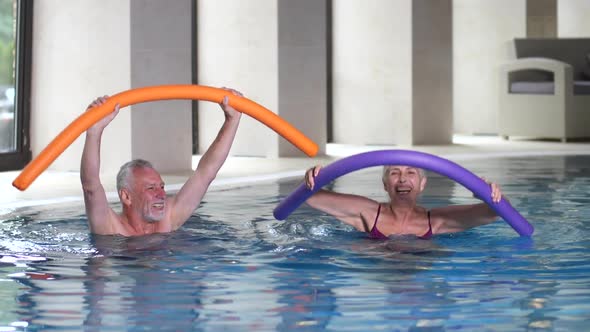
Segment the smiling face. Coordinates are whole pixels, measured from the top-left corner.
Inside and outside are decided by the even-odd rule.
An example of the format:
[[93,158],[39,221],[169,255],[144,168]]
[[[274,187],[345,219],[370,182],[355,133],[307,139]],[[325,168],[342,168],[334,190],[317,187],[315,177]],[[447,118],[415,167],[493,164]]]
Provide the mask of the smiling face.
[[166,205],[166,194],[164,188],[164,183],[159,173],[155,169],[144,167],[132,169],[132,177],[129,182],[131,189],[129,193],[129,199],[130,207],[146,221],[151,223],[159,221],[163,219]]
[[393,165],[389,166],[385,166],[383,172],[383,182],[385,191],[388,193],[392,201],[406,201],[415,202],[420,194],[424,190],[426,183],[426,177],[423,171],[419,168],[408,166]]

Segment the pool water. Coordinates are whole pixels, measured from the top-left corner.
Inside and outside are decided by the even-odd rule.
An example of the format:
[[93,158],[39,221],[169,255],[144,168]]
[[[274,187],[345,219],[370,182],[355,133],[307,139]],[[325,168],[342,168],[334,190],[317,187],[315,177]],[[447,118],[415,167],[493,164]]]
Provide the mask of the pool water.
[[[429,241],[408,237],[395,237],[387,241],[375,241],[327,216],[302,205],[284,222],[274,220],[271,213],[279,201],[298,185],[298,179],[209,192],[202,205],[182,229],[174,233],[132,238],[89,235],[81,203],[21,209],[0,217],[0,331],[76,331],[80,330],[231,331],[359,331],[382,330],[440,331],[445,330],[487,331],[586,331],[590,317],[590,156],[551,156],[460,161],[461,165],[480,175],[498,182],[512,203],[536,228],[532,238],[519,237],[507,223],[501,221],[454,235],[440,235]],[[428,207],[476,202],[471,193],[461,186],[436,174],[431,174],[421,204]],[[385,201],[386,197],[380,182],[381,168],[371,168],[342,177],[332,185],[334,190],[365,195]]]

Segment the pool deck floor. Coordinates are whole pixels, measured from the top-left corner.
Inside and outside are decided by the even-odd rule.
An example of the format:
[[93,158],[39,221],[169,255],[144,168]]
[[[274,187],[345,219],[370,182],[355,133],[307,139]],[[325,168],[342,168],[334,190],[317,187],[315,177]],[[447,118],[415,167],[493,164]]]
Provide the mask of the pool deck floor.
[[[292,177],[302,177],[306,169],[317,164],[325,165],[343,157],[362,152],[384,149],[403,149],[427,152],[459,163],[467,158],[480,158],[502,156],[565,155],[590,154],[590,141],[562,143],[558,141],[515,139],[507,141],[495,136],[470,136],[454,135],[453,144],[430,146],[357,146],[338,144],[329,144],[325,155],[313,158],[301,157],[286,158],[230,157],[224,165],[209,190],[215,190],[260,181],[273,181],[279,178]],[[21,171],[0,172],[0,215],[8,213],[16,208],[74,201],[83,201],[79,177],[79,172],[61,172],[48,169],[37,178],[26,191],[20,191],[12,186],[12,182]],[[192,171],[182,173],[162,174],[167,190],[172,191],[179,189]],[[102,181],[110,201],[118,201],[115,186],[115,174],[101,174]],[[193,158],[193,169],[198,162],[199,155]]]

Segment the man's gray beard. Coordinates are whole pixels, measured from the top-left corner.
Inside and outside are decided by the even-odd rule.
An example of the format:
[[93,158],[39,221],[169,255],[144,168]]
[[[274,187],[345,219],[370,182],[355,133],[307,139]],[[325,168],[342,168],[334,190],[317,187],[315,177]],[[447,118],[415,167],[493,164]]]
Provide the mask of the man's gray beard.
[[163,217],[161,218],[157,220],[156,220],[152,218],[145,218],[147,222],[151,224],[156,223],[161,221]]

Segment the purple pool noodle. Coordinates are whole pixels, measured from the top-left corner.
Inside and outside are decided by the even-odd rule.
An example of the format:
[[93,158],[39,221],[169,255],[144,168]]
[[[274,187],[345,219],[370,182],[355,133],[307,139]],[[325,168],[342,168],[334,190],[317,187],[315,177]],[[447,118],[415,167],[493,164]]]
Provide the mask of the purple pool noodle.
[[357,170],[374,166],[393,165],[407,165],[432,171],[449,178],[463,185],[486,203],[518,233],[522,236],[531,236],[534,230],[533,226],[503,198],[497,203],[493,203],[491,197],[491,188],[486,182],[471,172],[459,165],[446,159],[422,152],[403,150],[380,150],[353,155],[334,162],[324,167],[315,179],[315,185],[313,190],[308,190],[303,183],[277,205],[273,213],[276,220],[284,220],[314,193],[338,177]]

